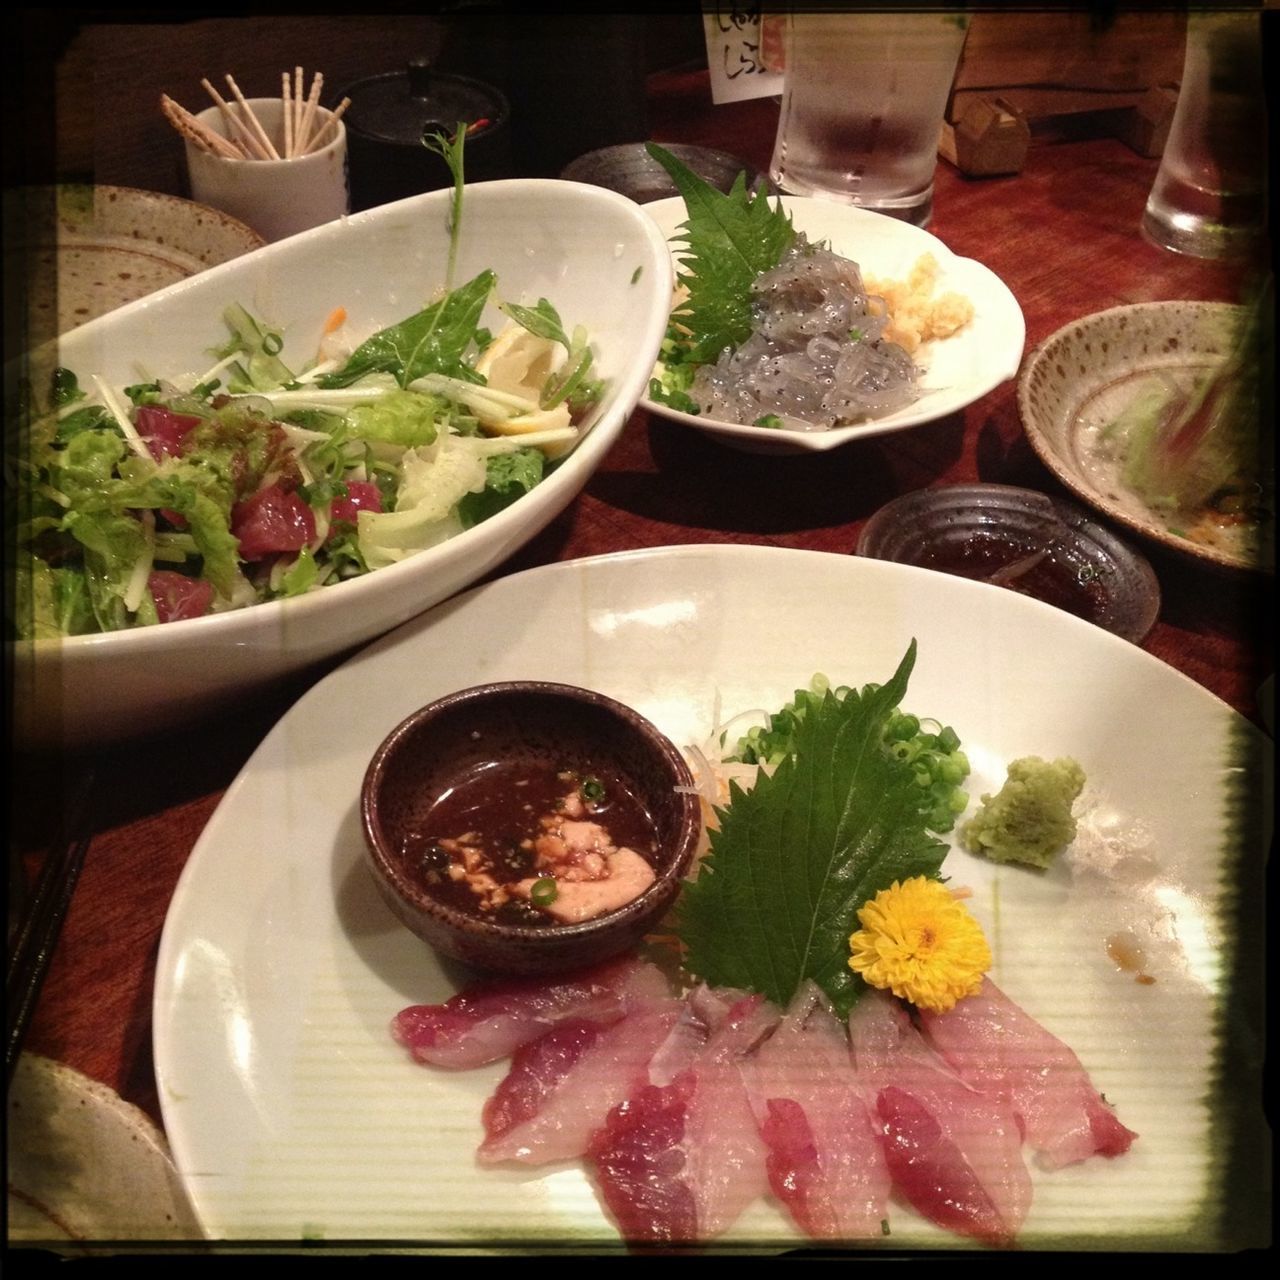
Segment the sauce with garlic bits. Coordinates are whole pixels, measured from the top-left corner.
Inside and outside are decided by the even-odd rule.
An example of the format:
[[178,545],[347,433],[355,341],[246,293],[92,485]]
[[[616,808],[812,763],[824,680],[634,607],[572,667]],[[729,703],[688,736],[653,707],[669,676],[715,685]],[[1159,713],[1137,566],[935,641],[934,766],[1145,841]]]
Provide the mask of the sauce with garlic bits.
[[427,893],[449,907],[498,923],[544,926],[579,923],[613,912],[641,895],[656,879],[653,862],[658,850],[655,824],[649,812],[622,776],[607,768],[577,771],[531,761],[507,760],[481,763],[454,780],[402,842],[401,853],[407,871]]

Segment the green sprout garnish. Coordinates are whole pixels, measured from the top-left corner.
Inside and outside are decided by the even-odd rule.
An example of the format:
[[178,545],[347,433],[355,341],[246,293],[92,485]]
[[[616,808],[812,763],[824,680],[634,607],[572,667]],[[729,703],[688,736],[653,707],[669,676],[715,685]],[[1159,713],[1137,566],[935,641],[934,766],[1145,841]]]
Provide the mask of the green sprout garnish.
[[462,213],[464,186],[464,153],[467,124],[459,122],[451,138],[438,131],[422,137],[423,146],[442,157],[449,169],[454,185],[449,218],[450,244],[446,277],[446,289],[452,290],[454,277],[458,242]]

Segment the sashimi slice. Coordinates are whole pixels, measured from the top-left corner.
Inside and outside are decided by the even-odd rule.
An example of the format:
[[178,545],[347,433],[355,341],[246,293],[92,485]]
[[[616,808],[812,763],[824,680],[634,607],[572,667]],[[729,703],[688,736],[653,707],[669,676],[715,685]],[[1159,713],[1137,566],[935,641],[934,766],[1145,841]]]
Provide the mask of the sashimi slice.
[[487,1165],[508,1161],[537,1165],[584,1155],[590,1138],[612,1108],[647,1081],[646,1066],[675,1023],[683,1006],[675,999],[638,1008],[611,1025],[576,1018],[563,1020],[539,1039],[518,1049],[509,1070],[482,1113],[487,1135],[478,1152],[479,1163]]
[[493,983],[456,995],[442,1005],[417,1005],[404,1010],[392,1021],[392,1034],[421,1063],[460,1069],[474,1068],[510,1056],[520,1046],[545,1034],[556,1023],[570,1016],[609,1021],[616,1020],[636,1004],[669,996],[670,986],[660,969],[646,961],[630,957],[560,979],[530,979]]
[[1093,1085],[1075,1053],[1006,996],[988,978],[978,993],[961,1001],[947,1014],[921,1013],[925,1037],[961,1079],[978,1091],[999,1100],[1012,1110],[1022,1124],[1026,1141],[1037,1153],[1041,1165],[1052,1170],[1096,1155],[1115,1157],[1127,1151],[1137,1135],[1123,1125]]
[[948,1230],[991,1242],[1008,1242],[1018,1233],[1029,1209],[1033,1187],[1021,1153],[1022,1137],[1018,1121],[1007,1106],[968,1087],[929,1048],[897,1002],[878,992],[867,992],[857,1003],[849,1022],[855,1067],[875,1091],[875,1112],[883,1138],[888,1169],[896,1188],[922,1215]]
[[587,1154],[603,1199],[612,1213],[624,1240],[674,1244],[698,1240],[698,1213],[692,1182],[686,1175],[686,1121],[697,1083],[693,1068],[685,1069],[666,1085],[644,1085],[610,1112],[602,1126],[590,1138]]
[[846,1031],[815,984],[805,984],[793,1000],[777,1029],[755,1054],[743,1061],[741,1071],[767,1152],[766,1167],[770,1187],[800,1229],[813,1238],[836,1240],[880,1236],[887,1213],[890,1179],[882,1144],[855,1075]]
[[[668,1083],[643,1085],[612,1110],[590,1141],[588,1155],[603,1199],[627,1239],[658,1243],[688,1243],[709,1239],[723,1232],[767,1187],[765,1153],[735,1060],[752,1048],[775,1024],[780,1014],[756,995],[724,1007],[721,1023]],[[690,1006],[719,1019],[721,1015],[702,992],[690,998]],[[674,1032],[683,1051],[692,1044],[688,1021]],[[673,1066],[677,1057],[667,1054],[665,1061]]]

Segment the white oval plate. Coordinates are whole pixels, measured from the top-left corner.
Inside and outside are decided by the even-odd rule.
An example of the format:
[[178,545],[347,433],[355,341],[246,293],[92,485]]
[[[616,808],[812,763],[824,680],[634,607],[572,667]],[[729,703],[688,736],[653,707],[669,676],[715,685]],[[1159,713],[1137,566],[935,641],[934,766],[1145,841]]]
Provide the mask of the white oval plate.
[[[586,326],[596,357],[592,373],[608,383],[574,450],[529,493],[478,525],[391,566],[301,595],[160,626],[13,645],[17,740],[78,748],[173,728],[206,713],[225,710],[272,680],[295,675],[356,648],[481,578],[538,533],[573,500],[621,434],[637,402],[661,342],[672,285],[669,257],[652,224],[632,201],[602,188],[544,179],[509,179],[467,187],[454,280],[465,281],[487,267],[497,273],[501,299],[529,303],[546,296],[569,324]],[[158,376],[175,379],[210,368],[228,304],[239,303],[282,331],[284,361],[297,368],[314,355],[327,315],[343,305],[352,344],[415,313],[445,283],[449,263],[451,191],[441,190],[383,205],[278,241],[90,321],[58,341],[55,356],[87,385],[95,372],[115,387]],[[496,331],[504,319],[491,302],[485,321]]]
[[[505,1068],[440,1072],[415,1065],[389,1032],[391,1018],[408,1004],[443,1001],[467,980],[392,918],[364,866],[357,796],[365,766],[383,736],[408,713],[442,693],[485,681],[524,678],[575,682],[628,702],[680,744],[704,741],[723,717],[752,708],[777,708],[817,671],[849,684],[888,679],[914,636],[920,653],[904,706],[955,726],[973,763],[972,794],[995,788],[1010,757],[1073,755],[1088,773],[1091,813],[1071,859],[1044,875],[951,852],[943,872],[975,892],[971,903],[993,943],[995,981],[1075,1050],[1125,1123],[1142,1135],[1127,1156],[1034,1175],[1036,1190],[1023,1245],[1199,1240],[1221,1199],[1218,1003],[1228,992],[1234,849],[1224,818],[1241,785],[1233,745],[1264,755],[1265,739],[1202,688],[1123,640],[1049,606],[1000,588],[894,563],[777,548],[707,546],[641,551],[538,568],[471,590],[371,646],[309,691],[271,732],[224,798],[185,866],[162,936],[154,1001],[154,1054],[168,1139],[204,1227],[212,1237],[408,1241],[447,1247],[616,1246],[618,1237],[578,1162],[532,1171],[483,1171],[474,1163],[483,1103]],[[758,1202],[723,1241],[789,1249],[805,1244],[774,1204]],[[889,1246],[958,1244],[895,1203]],[[1106,944],[1122,931],[1143,949],[1151,986],[1116,968]]]
[[[868,273],[878,278],[905,279],[922,254],[933,253],[939,268],[935,293],[955,290],[972,300],[976,313],[968,325],[953,337],[924,344],[916,358],[926,368],[920,398],[907,407],[866,423],[824,431],[796,432],[738,424],[681,412],[644,397],[642,403],[649,411],[703,431],[726,444],[752,452],[787,453],[830,450],[852,441],[919,426],[957,412],[1017,374],[1025,342],[1025,321],[1016,298],[1000,278],[978,261],[957,256],[934,235],[903,221],[855,207],[809,197],[784,196],[780,198],[796,229],[813,241],[828,240],[833,250],[854,261]],[[684,199],[677,196],[643,206],[670,243],[687,217]],[[673,260],[678,270],[684,246],[672,245]]]

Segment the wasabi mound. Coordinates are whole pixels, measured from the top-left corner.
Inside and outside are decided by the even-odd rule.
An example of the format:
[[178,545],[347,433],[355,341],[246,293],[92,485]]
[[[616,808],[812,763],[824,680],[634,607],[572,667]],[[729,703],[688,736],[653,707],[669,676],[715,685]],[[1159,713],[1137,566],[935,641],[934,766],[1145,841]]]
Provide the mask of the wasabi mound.
[[1036,757],[1025,757],[1009,763],[1006,782],[996,796],[982,795],[980,811],[960,830],[960,844],[967,850],[1001,863],[1020,863],[1044,869],[1073,841],[1077,829],[1071,808],[1084,786],[1085,774],[1077,762],[1067,757],[1048,762]]

